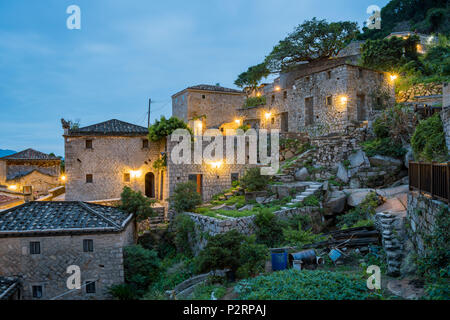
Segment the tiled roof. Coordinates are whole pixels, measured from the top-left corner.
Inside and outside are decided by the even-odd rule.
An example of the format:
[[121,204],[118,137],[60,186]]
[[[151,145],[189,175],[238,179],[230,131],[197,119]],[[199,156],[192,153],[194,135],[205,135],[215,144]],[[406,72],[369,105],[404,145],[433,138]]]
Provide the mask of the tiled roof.
[[148,134],[148,128],[136,125],[115,119],[111,120],[92,125],[76,129],[69,130],[69,135],[72,136],[97,135],[114,136],[140,136]]
[[210,85],[203,84],[199,85],[193,86],[186,88],[188,89],[206,91],[214,91],[218,92],[235,93],[242,93],[242,91],[234,89],[222,87],[220,86]]
[[7,299],[18,290],[18,287],[19,283],[17,278],[7,277],[0,277],[0,300],[5,300]]
[[19,200],[17,199],[19,198],[15,198],[4,195],[0,195],[0,205],[6,204],[11,202]]
[[7,156],[0,158],[2,160],[61,160],[58,157],[43,153],[30,148],[20,152]]
[[11,235],[32,233],[85,232],[112,232],[121,231],[131,219],[131,215],[117,208],[81,202],[29,202],[2,212],[0,215],[0,236],[5,235]]
[[9,174],[8,173],[6,181],[16,180],[29,175],[33,173],[33,172],[37,172],[42,174],[45,175],[50,176],[52,177],[53,175],[38,169],[30,169],[21,172]]

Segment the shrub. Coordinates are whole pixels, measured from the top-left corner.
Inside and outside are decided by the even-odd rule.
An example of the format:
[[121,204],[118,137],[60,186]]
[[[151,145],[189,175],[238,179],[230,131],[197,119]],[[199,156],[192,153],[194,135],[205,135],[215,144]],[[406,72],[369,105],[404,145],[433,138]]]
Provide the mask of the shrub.
[[336,217],[338,221],[337,225],[339,228],[344,229],[351,227],[362,226],[368,223],[367,220],[375,214],[375,209],[382,204],[376,192],[370,192],[361,203],[360,205],[350,210],[347,214]]
[[267,257],[268,250],[266,246],[262,244],[257,244],[255,236],[251,236],[246,239],[242,244],[239,250],[240,258],[240,266],[237,270],[237,274],[238,278],[246,278],[257,274],[264,271],[265,264]]
[[195,240],[195,224],[186,214],[180,214],[175,217],[174,223],[174,227],[175,231],[174,242],[178,252],[187,256],[192,256],[192,252],[191,248],[190,243]]
[[178,129],[185,129],[191,131],[186,123],[182,120],[175,117],[170,117],[172,118],[167,119],[163,116],[161,116],[160,120],[156,120],[154,124],[149,127],[149,139],[156,142],[167,136],[171,134]]
[[125,247],[124,252],[124,262],[125,280],[135,291],[138,296],[143,294],[148,287],[158,276],[160,268],[160,260],[156,252],[152,250],[148,250],[139,245],[135,245],[133,246]]
[[264,190],[267,186],[269,182],[269,176],[263,175],[261,175],[260,168],[251,168],[246,171],[244,175],[241,179],[240,181],[241,185],[245,190],[249,192],[260,191]]
[[245,236],[235,230],[214,236],[209,239],[207,244],[203,250],[199,254],[195,260],[198,272],[206,272],[211,270],[215,270],[229,268],[234,271],[238,270],[240,263],[240,257],[239,252],[241,244],[245,239]]
[[420,121],[411,140],[411,144],[416,160],[434,161],[445,161],[448,157],[448,152],[445,140],[445,135],[442,122],[439,114],[437,113],[425,120]]
[[366,279],[359,278],[353,275],[339,272],[319,271],[304,270],[300,271],[292,269],[273,273],[269,275],[259,276],[255,278],[241,281],[235,289],[239,294],[239,299],[244,300],[364,300],[373,297],[367,288]]
[[182,212],[191,211],[197,206],[201,204],[201,195],[197,191],[197,185],[193,182],[190,181],[185,183],[180,183],[176,186],[173,194],[169,200],[173,208],[178,212]]
[[151,200],[143,195],[140,191],[138,192],[133,191],[130,187],[124,187],[121,196],[121,202],[120,209],[121,209],[136,216],[136,221],[139,222],[147,219],[155,215],[155,213],[152,207],[156,200]]
[[136,297],[135,292],[132,286],[128,284],[118,284],[120,285],[116,285],[109,288],[109,293],[115,298],[119,300],[134,300]]
[[286,243],[290,245],[296,246],[300,248],[308,244],[314,243],[321,240],[323,236],[314,234],[309,230],[302,230],[302,225],[299,221],[297,228],[289,228],[283,229],[283,236]]
[[264,244],[269,247],[273,247],[281,243],[283,238],[282,229],[282,224],[277,218],[273,212],[267,208],[263,208],[255,215],[254,219],[254,223],[256,228],[255,232],[256,238],[258,242]]
[[370,157],[377,155],[388,156],[398,158],[402,158],[406,154],[407,150],[403,148],[401,144],[395,143],[391,138],[387,137],[382,139],[378,138],[371,140],[369,140],[363,143],[362,144],[364,152]]
[[310,195],[304,199],[303,203],[305,206],[318,207],[320,206],[320,201],[316,196],[312,195]]
[[256,106],[265,105],[266,103],[266,98],[265,96],[261,96],[259,97],[251,97],[247,98],[244,104],[243,108],[256,107]]

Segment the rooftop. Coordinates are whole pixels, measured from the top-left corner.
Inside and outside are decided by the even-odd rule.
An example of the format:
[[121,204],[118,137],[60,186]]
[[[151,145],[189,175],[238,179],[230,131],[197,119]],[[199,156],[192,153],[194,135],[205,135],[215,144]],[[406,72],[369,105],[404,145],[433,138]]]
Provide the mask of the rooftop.
[[88,126],[75,129],[70,129],[68,135],[73,136],[99,135],[110,136],[140,136],[148,134],[148,128],[129,123],[115,119],[114,119]]
[[52,177],[53,177],[52,175],[42,170],[36,169],[27,169],[29,170],[24,170],[20,172],[16,172],[8,173],[7,178],[6,176],[6,181],[16,180],[29,175],[33,173],[34,172],[38,173],[42,175],[46,175]]
[[0,158],[2,160],[61,160],[58,157],[40,152],[30,148],[20,152],[7,156]]
[[131,219],[131,215],[117,208],[82,202],[29,202],[22,205],[3,211],[0,215],[0,236],[24,234],[47,233],[62,233],[111,232],[122,231],[126,225]]
[[175,96],[186,90],[190,90],[205,91],[212,92],[231,93],[236,93],[240,94],[244,93],[240,90],[233,89],[220,86],[203,84],[192,86],[191,86],[173,95],[174,96]]
[[6,300],[14,293],[15,293],[18,288],[19,283],[17,278],[5,277],[0,277],[0,300]]

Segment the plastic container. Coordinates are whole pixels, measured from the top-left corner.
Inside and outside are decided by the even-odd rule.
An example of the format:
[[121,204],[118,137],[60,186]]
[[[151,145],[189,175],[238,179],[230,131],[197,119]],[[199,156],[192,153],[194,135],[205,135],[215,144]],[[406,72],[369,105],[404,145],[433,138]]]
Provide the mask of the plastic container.
[[287,269],[288,258],[288,254],[286,249],[271,249],[271,253],[272,269],[274,271],[279,271]]

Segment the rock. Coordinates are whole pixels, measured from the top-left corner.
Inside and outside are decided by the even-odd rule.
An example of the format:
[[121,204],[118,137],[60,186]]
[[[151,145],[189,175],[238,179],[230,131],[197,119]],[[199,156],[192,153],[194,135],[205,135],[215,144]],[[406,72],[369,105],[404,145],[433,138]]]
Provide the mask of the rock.
[[249,211],[253,210],[254,206],[255,205],[249,204],[248,204],[244,206],[237,210],[240,211],[249,210]]
[[407,151],[407,152],[404,157],[404,164],[406,168],[409,168],[409,161],[414,161],[414,158],[413,151],[410,145],[405,145],[404,147]]
[[350,180],[350,184],[349,184],[351,189],[357,189],[361,187],[361,184],[358,178],[353,178],[351,179]]
[[324,207],[329,209],[333,214],[337,214],[341,213],[345,210],[345,206],[347,198],[347,195],[342,191],[333,191],[328,198],[329,199],[325,202]]
[[393,198],[399,196],[397,195],[406,194],[409,192],[409,185],[401,185],[401,186],[390,188],[382,189],[378,189],[376,190],[377,194],[383,197],[384,198]]
[[337,178],[343,182],[346,183],[348,183],[349,179],[348,171],[347,170],[342,163],[339,163],[338,167]]
[[234,210],[236,209],[236,205],[228,206],[230,205],[223,204],[215,207],[212,207],[211,210],[227,210],[229,211]]
[[401,212],[406,211],[406,208],[401,201],[400,202],[397,198],[393,198],[391,199],[387,199],[387,201],[382,205],[377,208],[376,207],[376,212]]
[[350,162],[350,167],[353,168],[359,167],[363,166],[363,165],[367,167],[371,165],[370,164],[369,160],[366,155],[364,151],[360,150],[359,150],[355,153],[351,154],[349,158],[348,159]]
[[256,199],[255,199],[257,203],[261,204],[265,202],[264,201],[267,199],[264,197],[256,197]]
[[295,180],[298,181],[306,181],[309,177],[309,173],[307,169],[305,168],[301,168],[295,172]]
[[290,159],[294,157],[295,155],[292,151],[288,150],[285,154],[285,156],[284,154],[285,159]]
[[267,198],[263,201],[263,204],[267,204],[271,202],[276,200],[276,196],[274,195],[271,196]]
[[369,158],[370,164],[374,166],[382,166],[384,167],[393,166],[398,168],[402,166],[403,164],[404,163],[400,160],[395,158],[385,156],[377,155],[376,156]]
[[344,191],[347,195],[348,193],[347,204],[350,206],[355,207],[361,204],[368,194],[376,191],[373,189],[345,189]]

